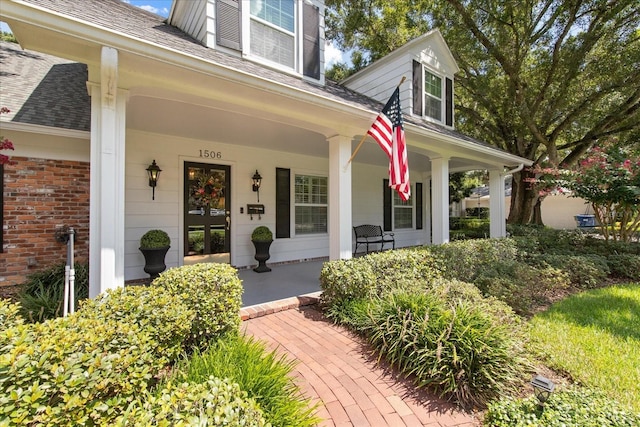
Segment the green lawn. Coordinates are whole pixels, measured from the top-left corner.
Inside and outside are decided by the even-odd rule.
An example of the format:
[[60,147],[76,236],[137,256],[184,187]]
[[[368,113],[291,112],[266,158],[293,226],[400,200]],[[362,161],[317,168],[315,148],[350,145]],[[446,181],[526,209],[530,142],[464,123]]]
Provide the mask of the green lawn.
[[575,382],[600,389],[613,398],[624,404],[628,405],[636,411],[640,411],[640,282],[625,285],[610,287],[581,293],[570,297],[554,305],[547,311],[537,315],[531,320],[533,342],[540,346],[546,362],[551,368],[568,373]]

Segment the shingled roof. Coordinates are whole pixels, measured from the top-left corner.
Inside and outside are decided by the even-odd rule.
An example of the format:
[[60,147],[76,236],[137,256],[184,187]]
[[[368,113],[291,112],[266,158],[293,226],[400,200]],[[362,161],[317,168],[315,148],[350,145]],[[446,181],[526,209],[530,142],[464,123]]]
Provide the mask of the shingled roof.
[[76,130],[88,131],[90,127],[90,99],[86,89],[87,73],[87,66],[45,54],[24,50],[18,44],[0,41],[0,76],[2,80],[0,91],[0,105],[9,108],[10,113],[2,116],[1,120]]
[[[273,70],[236,56],[208,48],[181,30],[166,23],[162,17],[118,0],[23,0],[23,1],[62,15],[116,32],[175,51],[181,52],[204,60],[267,80],[281,84],[356,107],[370,110],[377,114],[384,105],[378,102],[331,81],[327,81],[324,86],[313,84],[295,76]],[[493,146],[450,129],[410,116],[405,116],[405,122],[445,135],[498,150]]]

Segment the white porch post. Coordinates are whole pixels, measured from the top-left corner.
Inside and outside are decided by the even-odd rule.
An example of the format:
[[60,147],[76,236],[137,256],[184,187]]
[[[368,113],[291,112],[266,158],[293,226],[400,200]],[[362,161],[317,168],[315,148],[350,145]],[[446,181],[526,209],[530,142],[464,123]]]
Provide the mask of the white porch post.
[[431,159],[432,176],[432,195],[431,199],[432,217],[432,244],[440,244],[449,242],[449,171],[448,158],[441,157]]
[[495,238],[506,237],[506,220],[505,197],[505,193],[504,178],[502,170],[498,169],[491,169],[489,173],[490,217],[490,237]]
[[116,49],[104,46],[101,54],[100,83],[89,83],[91,99],[91,139],[90,258],[90,273],[89,296],[92,298],[108,289],[124,287],[124,207],[125,145],[125,119],[127,91],[118,89],[118,53]]
[[338,135],[328,138],[329,146],[329,237],[329,255],[331,260],[348,259],[352,257],[352,213],[351,196],[352,192],[351,173],[351,164],[346,165],[351,155],[351,138]]

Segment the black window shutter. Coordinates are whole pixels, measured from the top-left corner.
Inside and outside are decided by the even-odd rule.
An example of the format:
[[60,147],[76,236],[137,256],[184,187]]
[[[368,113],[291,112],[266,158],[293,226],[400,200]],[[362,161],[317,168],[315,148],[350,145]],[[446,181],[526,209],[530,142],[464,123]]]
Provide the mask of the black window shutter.
[[276,168],[276,238],[290,238],[290,217],[291,213],[290,206],[291,197],[290,176],[290,169]]
[[423,183],[416,183],[415,193],[416,209],[416,229],[423,229]]
[[413,83],[412,87],[413,93],[413,112],[415,115],[422,116],[423,114],[423,88],[422,65],[420,62],[413,60]]
[[453,93],[452,80],[446,77],[445,84],[446,108],[446,126],[453,126]]
[[319,16],[319,8],[310,4],[304,3],[303,10],[303,75],[317,79],[320,79],[320,39]]
[[383,210],[384,214],[383,227],[384,231],[392,231],[392,194],[388,179],[383,179]]
[[241,0],[216,0],[216,43],[220,46],[227,47],[236,50],[241,50]]

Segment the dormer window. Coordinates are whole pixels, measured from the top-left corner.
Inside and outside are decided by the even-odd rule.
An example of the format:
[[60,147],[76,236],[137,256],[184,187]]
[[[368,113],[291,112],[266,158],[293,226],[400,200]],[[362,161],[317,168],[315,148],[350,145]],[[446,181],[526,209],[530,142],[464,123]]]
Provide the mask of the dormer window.
[[437,74],[425,65],[417,61],[413,61],[413,114],[423,117],[427,120],[453,127],[453,83],[452,79]]
[[295,7],[294,0],[261,0],[250,2],[250,50],[251,54],[290,68],[295,68]]
[[425,109],[424,114],[438,121],[442,121],[442,79],[426,70],[424,72],[424,83]]

